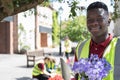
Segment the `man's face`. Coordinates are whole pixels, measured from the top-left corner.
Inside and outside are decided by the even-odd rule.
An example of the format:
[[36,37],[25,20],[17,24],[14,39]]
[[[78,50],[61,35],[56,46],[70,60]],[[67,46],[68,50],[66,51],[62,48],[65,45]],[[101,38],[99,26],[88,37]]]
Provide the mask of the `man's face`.
[[109,20],[109,15],[104,9],[100,8],[96,9],[93,9],[88,11],[87,14],[87,27],[92,36],[97,37],[104,35],[108,32]]

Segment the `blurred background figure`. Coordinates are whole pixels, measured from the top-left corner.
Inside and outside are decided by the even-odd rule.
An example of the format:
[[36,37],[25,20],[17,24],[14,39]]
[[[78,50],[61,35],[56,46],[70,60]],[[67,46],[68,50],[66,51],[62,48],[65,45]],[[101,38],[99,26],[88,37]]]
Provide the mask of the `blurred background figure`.
[[64,43],[65,51],[65,55],[68,63],[70,61],[69,58],[70,54],[72,50],[71,43],[72,45],[72,43],[68,36],[66,36],[65,39]]
[[46,69],[47,72],[50,73],[54,72],[56,68],[56,64],[55,59],[54,59],[50,57],[45,57],[44,60],[45,65]]
[[37,63],[34,67],[32,71],[32,76],[33,80],[48,80],[50,76],[44,73],[44,69],[45,69],[44,63]]

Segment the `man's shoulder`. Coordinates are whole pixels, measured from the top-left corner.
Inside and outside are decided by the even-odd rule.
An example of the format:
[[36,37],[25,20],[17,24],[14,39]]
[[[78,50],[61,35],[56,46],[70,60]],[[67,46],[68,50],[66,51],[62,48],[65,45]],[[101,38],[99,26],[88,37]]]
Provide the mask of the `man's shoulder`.
[[120,40],[120,37],[113,37],[113,39],[117,38],[116,39]]
[[80,43],[84,43],[92,39],[85,39],[85,40]]
[[120,37],[113,37],[113,39],[117,39],[117,44],[120,44]]
[[120,43],[120,37],[116,37],[119,39],[116,41]]
[[77,46],[81,47],[79,46],[84,46],[85,43],[89,40],[91,39],[85,39],[84,41],[78,42],[78,44]]

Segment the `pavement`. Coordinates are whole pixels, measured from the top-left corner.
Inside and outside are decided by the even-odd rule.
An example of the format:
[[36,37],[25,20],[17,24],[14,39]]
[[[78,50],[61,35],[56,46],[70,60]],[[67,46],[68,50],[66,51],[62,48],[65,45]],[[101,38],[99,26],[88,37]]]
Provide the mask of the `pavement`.
[[[32,68],[34,67],[27,67],[26,64],[26,55],[24,54],[0,54],[0,80],[31,80],[32,76],[31,77],[32,72]],[[45,49],[47,53],[48,50],[51,54],[52,52],[52,56],[56,59],[58,65],[59,64],[61,64],[59,62],[61,57],[62,57],[64,56],[59,56],[58,50],[56,49],[52,49],[54,50],[50,49]],[[41,56],[41,58],[44,58],[44,56]],[[51,52],[49,51],[51,50]]]
[[28,68],[26,66],[26,56],[25,55],[13,54],[12,55],[8,54],[0,54],[0,80],[31,80],[31,77],[32,67]]
[[[26,55],[25,54],[21,55],[19,54],[11,54],[13,55],[5,54],[0,54],[0,80],[31,80],[32,68],[34,67],[27,67],[26,64]],[[58,58],[61,58],[59,57],[55,57],[59,60]],[[44,56],[40,57],[43,58],[43,57]]]
[[[26,65],[27,61],[26,56],[25,54],[0,54],[0,80],[31,80],[32,76],[32,68],[34,67],[27,67],[27,63]],[[41,58],[45,58],[44,57],[49,55],[50,54],[51,56],[55,58],[57,65],[60,64],[60,59],[61,57],[65,59],[65,58],[64,54],[63,56],[64,48],[62,44],[62,56],[59,56],[59,47],[53,48],[44,48],[45,56],[41,56]],[[69,56],[72,57],[74,56]],[[74,43],[73,45],[75,45]]]

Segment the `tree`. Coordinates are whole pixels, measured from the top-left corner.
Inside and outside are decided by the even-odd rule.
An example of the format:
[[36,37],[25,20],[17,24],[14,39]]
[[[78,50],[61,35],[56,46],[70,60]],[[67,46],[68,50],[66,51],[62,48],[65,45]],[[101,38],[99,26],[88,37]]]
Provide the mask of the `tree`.
[[14,15],[18,13],[23,12],[30,9],[35,7],[39,4],[40,4],[45,0],[0,0],[0,21],[5,18],[5,17]]
[[22,24],[21,22],[18,26],[18,30],[19,28],[18,33],[18,47],[19,45],[18,53],[25,53],[27,49],[28,50],[31,48],[29,46],[24,44],[24,42],[28,41],[26,39],[26,30],[25,30],[23,25]]
[[66,37],[64,36],[69,36],[69,38],[73,41],[78,42],[79,41],[83,41],[85,39],[90,37],[90,35],[88,31],[87,32],[86,24],[85,20],[86,22],[86,17],[84,16],[80,16],[78,17],[77,17],[72,20],[70,20],[63,22],[62,27],[62,38]]
[[[4,0],[0,0],[0,21],[5,18],[5,17],[14,15],[18,13],[23,12],[30,9],[35,7],[40,4],[42,4],[44,6],[51,6],[49,5],[50,1],[58,1],[62,3],[65,3],[63,2],[67,1],[68,4],[71,8],[70,12],[71,12],[69,17],[75,17],[77,15],[76,10],[82,10],[86,8],[82,7],[78,7],[77,4],[79,4],[79,0]],[[118,10],[118,6],[117,8],[118,5],[117,4],[113,4],[113,2],[118,3],[116,2],[120,0],[111,0],[111,4],[113,5],[115,12],[113,14],[114,17],[113,18],[114,20],[117,16],[117,19],[119,14]]]
[[53,19],[52,32],[52,37],[54,45],[57,45],[59,42],[59,29],[58,16],[58,12],[54,11],[53,12]]

